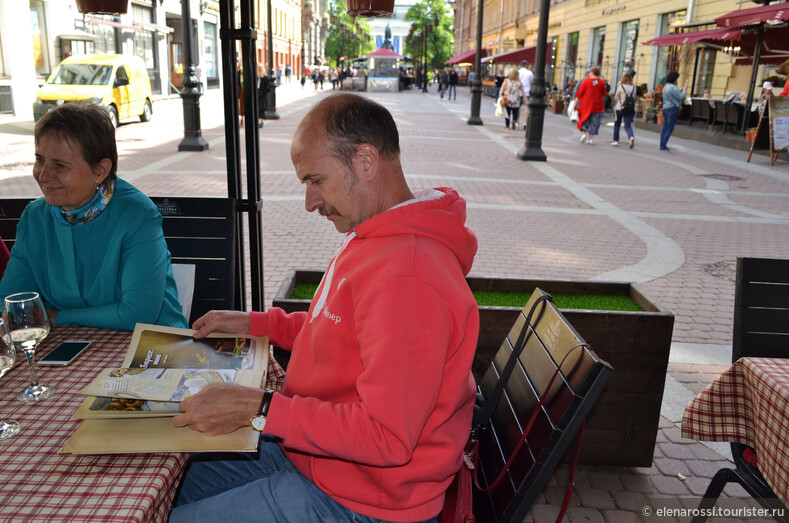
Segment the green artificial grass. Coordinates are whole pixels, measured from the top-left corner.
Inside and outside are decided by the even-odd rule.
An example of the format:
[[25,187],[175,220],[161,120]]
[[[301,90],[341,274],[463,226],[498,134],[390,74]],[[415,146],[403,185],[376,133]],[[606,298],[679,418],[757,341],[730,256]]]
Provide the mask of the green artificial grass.
[[[567,309],[605,310],[624,311],[642,311],[643,309],[628,296],[620,295],[576,294],[569,294],[553,293],[554,302],[559,309]],[[527,292],[482,291],[472,291],[479,306],[503,306],[523,308],[533,293]]]
[[[552,294],[557,308],[568,309],[604,310],[625,311],[640,311],[644,310],[628,296],[618,295],[576,294]],[[523,308],[529,299],[532,293],[524,292],[481,291],[472,291],[479,306],[502,306]],[[312,300],[319,284],[297,283],[294,287],[292,298]]]
[[318,287],[318,284],[296,283],[292,295],[291,299],[305,299],[310,300],[313,298],[316,291]]

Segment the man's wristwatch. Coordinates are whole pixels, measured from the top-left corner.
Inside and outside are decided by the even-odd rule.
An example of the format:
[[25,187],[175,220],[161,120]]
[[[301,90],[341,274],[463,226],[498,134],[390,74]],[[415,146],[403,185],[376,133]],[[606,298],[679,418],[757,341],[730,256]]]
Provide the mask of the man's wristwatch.
[[251,418],[252,427],[256,430],[262,432],[264,429],[270,404],[273,397],[274,391],[266,388],[257,415]]

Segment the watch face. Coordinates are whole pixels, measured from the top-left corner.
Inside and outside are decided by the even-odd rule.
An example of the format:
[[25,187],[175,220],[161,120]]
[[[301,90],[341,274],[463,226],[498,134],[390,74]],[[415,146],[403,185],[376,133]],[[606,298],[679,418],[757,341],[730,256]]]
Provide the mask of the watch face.
[[266,421],[266,417],[262,416],[256,416],[251,419],[251,421],[252,427],[256,430],[262,432],[264,429]]

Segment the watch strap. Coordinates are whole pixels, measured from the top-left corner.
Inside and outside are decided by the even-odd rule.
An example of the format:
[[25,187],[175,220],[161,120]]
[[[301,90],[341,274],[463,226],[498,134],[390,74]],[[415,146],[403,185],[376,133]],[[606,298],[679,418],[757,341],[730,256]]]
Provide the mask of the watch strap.
[[266,417],[268,416],[268,412],[274,393],[274,391],[270,389],[265,389],[258,412],[258,415]]

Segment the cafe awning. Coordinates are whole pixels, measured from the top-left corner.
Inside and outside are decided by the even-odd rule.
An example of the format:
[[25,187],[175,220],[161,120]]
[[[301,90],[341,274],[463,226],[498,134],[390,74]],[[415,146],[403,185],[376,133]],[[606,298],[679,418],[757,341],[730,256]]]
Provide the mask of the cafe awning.
[[[476,59],[476,50],[470,50],[455,56],[446,61],[444,65],[449,65],[463,63],[474,63]],[[483,58],[487,55],[486,49],[482,49],[481,54]]]
[[698,31],[686,33],[676,33],[663,35],[643,43],[646,45],[655,46],[676,46],[689,44],[705,40],[710,41],[727,42],[740,41],[742,33],[739,29],[717,28],[717,29]]
[[771,24],[789,20],[789,2],[784,2],[779,4],[775,4],[734,11],[716,18],[715,21],[718,26],[730,28],[739,27],[763,23]]
[[[528,61],[530,64],[534,64],[536,60],[536,46],[529,47],[526,47],[505,53],[484,58],[482,58],[482,63],[501,64],[517,64],[524,60]],[[546,64],[550,63],[550,59],[552,52],[552,43],[548,43],[546,47]]]

